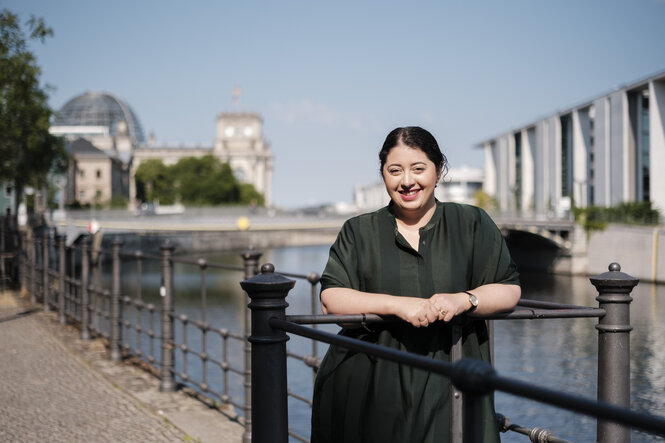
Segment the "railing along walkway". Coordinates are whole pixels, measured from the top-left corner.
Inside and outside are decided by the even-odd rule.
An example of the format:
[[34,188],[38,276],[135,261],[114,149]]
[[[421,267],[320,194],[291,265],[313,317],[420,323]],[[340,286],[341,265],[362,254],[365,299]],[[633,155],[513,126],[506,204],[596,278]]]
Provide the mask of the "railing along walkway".
[[[68,248],[64,236],[53,236],[49,230],[42,236],[22,235],[18,254],[20,283],[29,290],[31,301],[43,303],[44,310],[57,310],[60,322],[79,324],[83,340],[95,335],[108,338],[112,359],[117,360],[134,355],[154,366],[160,377],[160,388],[165,391],[177,389],[183,383],[194,387],[224,413],[229,413],[224,405],[237,407],[243,414],[236,417],[246,428],[242,441],[262,441],[251,431],[255,426],[252,418],[262,406],[257,401],[264,398],[264,387],[251,382],[257,372],[250,344],[250,326],[257,323],[246,309],[243,333],[233,333],[225,328],[213,327],[207,319],[207,273],[214,267],[244,276],[245,281],[274,279],[278,274],[265,273],[258,275],[258,262],[261,252],[245,251],[242,255],[244,266],[232,266],[173,257],[173,245],[165,244],[158,255],[123,252],[121,241],[115,239],[110,252],[91,245],[88,237]],[[594,317],[599,319],[598,399],[608,404],[628,406],[630,392],[628,343],[630,328],[629,314],[630,292],[638,281],[620,272],[618,265],[612,265],[609,272],[592,279],[599,292],[598,309],[522,299],[517,310],[488,317],[496,320]],[[315,329],[318,323],[367,323],[398,320],[371,315],[339,316],[316,316],[318,274],[283,274],[308,281],[311,286],[311,315],[262,318],[257,327],[274,334],[276,321],[288,321],[289,325],[306,329],[308,334],[322,334],[321,339],[326,342],[327,335]],[[200,317],[193,318],[178,312],[174,302],[174,268],[176,264],[198,267],[200,277]],[[611,414],[598,421],[598,442],[603,443],[629,441],[629,430],[621,420],[615,423]],[[145,301],[142,294],[144,266],[159,266],[161,279],[157,286],[160,296],[156,304]],[[532,441],[559,441],[546,430],[524,428],[504,420],[504,428],[529,434]],[[311,368],[313,375],[320,362],[316,341],[312,340],[311,355],[299,355],[285,349],[285,358],[296,358]],[[123,262],[135,263],[137,286],[134,294],[123,292]],[[230,376],[241,377],[244,398],[236,398],[229,392]],[[454,435],[462,436],[460,400],[452,417]],[[243,362],[239,365],[233,365],[230,348],[233,343],[242,347]],[[102,264],[111,260],[111,279],[105,286],[100,280]],[[223,381],[221,390],[212,387],[210,370],[221,371]],[[284,394],[311,406],[311,399],[286,389]],[[198,360],[203,368],[200,374],[192,373],[187,363],[192,358]],[[479,370],[487,373],[491,383],[507,383],[503,378],[485,368]],[[191,329],[198,332],[200,342],[195,344],[187,331]],[[303,442],[308,439],[292,432],[291,436]],[[647,416],[646,430],[653,424],[653,417]],[[662,426],[662,419],[656,417],[656,426]],[[261,393],[260,398],[252,400],[253,393]],[[454,370],[434,366],[432,370]],[[273,428],[270,435],[275,436],[279,428]],[[492,389],[501,390],[505,387],[491,385]],[[215,339],[223,344],[211,346]],[[460,352],[452,357],[456,360],[462,356]],[[304,328],[309,323],[315,328]]]
[[[287,442],[289,433],[288,426],[286,352],[287,332],[451,377],[452,384],[464,394],[458,399],[471,403],[471,409],[480,412],[480,397],[494,391],[500,391],[598,418],[597,439],[599,443],[624,443],[630,441],[630,426],[665,437],[665,418],[634,411],[629,408],[629,359],[624,356],[612,359],[612,354],[628,347],[630,293],[637,280],[621,272],[618,264],[612,263],[608,272],[590,280],[598,288],[600,309],[569,306],[565,309],[548,312],[536,308],[553,304],[532,301],[526,302],[532,308],[491,316],[487,318],[558,318],[578,316],[599,317],[599,374],[598,399],[592,400],[579,396],[501,376],[486,362],[466,358],[454,359],[453,363],[440,361],[351,338],[304,327],[302,323],[354,323],[362,325],[370,322],[395,321],[395,319],[370,314],[332,316],[286,316],[285,311],[287,306],[286,297],[295,282],[275,273],[272,264],[263,265],[261,274],[241,283],[251,299],[249,306],[252,312],[252,372],[254,418],[252,430],[253,442]],[[482,442],[482,435],[469,419],[463,425],[461,401],[453,402],[451,422],[451,441],[456,442]],[[548,439],[536,441],[557,441],[551,434],[540,434]],[[459,398],[453,393],[453,400]]]

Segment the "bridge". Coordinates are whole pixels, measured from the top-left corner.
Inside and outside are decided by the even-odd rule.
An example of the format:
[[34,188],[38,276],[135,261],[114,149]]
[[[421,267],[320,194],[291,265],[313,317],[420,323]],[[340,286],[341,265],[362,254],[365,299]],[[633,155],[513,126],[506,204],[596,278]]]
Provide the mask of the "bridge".
[[514,260],[517,262],[519,268],[526,269],[552,271],[566,273],[583,273],[586,268],[587,246],[587,236],[585,231],[570,218],[527,217],[504,213],[491,214],[494,221],[501,230],[505,238]]
[[[68,246],[77,241],[81,235],[93,232],[95,244],[100,246],[104,241],[107,247],[114,236],[123,236],[127,248],[158,250],[160,244],[166,238],[173,242],[179,251],[186,250],[192,252],[207,250],[246,248],[250,246],[265,248],[272,247],[332,244],[343,222],[354,214],[339,214],[320,212],[290,211],[276,211],[263,208],[233,207],[212,208],[189,208],[179,213],[149,214],[124,210],[103,210],[69,211],[52,220],[59,234],[66,234]],[[491,216],[504,235],[513,256],[520,268],[573,273],[584,268],[583,260],[586,256],[586,233],[570,219],[530,217],[508,213],[492,213]]]

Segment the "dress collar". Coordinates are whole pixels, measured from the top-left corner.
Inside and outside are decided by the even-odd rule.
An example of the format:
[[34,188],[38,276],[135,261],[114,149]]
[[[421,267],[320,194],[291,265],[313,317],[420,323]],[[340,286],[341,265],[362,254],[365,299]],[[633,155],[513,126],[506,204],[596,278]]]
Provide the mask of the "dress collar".
[[[420,232],[426,231],[431,229],[438,224],[442,217],[443,211],[443,203],[435,199],[435,211],[430,220],[427,224],[419,229]],[[394,204],[392,200],[388,203],[387,210],[387,214],[390,218],[397,229],[396,220],[394,210]]]

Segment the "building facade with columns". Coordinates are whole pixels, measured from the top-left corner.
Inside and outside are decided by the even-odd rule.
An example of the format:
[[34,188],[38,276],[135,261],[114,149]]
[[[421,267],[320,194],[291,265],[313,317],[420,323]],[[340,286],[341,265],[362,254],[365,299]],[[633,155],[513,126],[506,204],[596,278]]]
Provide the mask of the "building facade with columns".
[[[127,199],[131,207],[137,207],[135,173],[139,165],[147,159],[159,159],[166,165],[173,165],[184,157],[200,157],[211,154],[230,165],[238,182],[252,184],[257,191],[263,195],[267,206],[272,204],[272,155],[269,145],[263,138],[261,117],[256,113],[232,112],[218,114],[216,136],[213,144],[208,146],[192,146],[157,144],[152,137],[146,140],[139,119],[129,105],[111,94],[104,92],[87,92],[69,100],[57,114],[51,133],[64,137],[70,148],[76,141],[79,148],[83,145],[76,140],[85,140],[96,149],[70,149],[75,164],[70,170],[78,173],[71,172],[61,193],[68,203],[76,200],[82,203],[105,203],[117,196]],[[97,165],[91,173],[85,171],[91,168],[91,157],[107,165],[113,165],[112,173]]]
[[655,208],[665,212],[665,174],[658,174],[656,166],[665,162],[665,71],[617,88],[613,91],[486,140],[477,145],[485,150],[485,172],[484,191],[496,199],[501,211],[514,212],[526,216],[546,217],[564,214],[573,205],[578,207],[599,206],[610,207],[623,202],[650,201]]

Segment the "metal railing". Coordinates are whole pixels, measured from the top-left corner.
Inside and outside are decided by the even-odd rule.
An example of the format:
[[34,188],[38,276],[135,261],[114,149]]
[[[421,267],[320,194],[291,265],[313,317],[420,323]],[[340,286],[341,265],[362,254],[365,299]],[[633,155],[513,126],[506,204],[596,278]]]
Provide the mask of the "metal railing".
[[[26,258],[23,263],[22,284],[28,289],[32,303],[42,303],[44,311],[56,311],[59,323],[73,322],[79,326],[81,339],[100,337],[107,339],[110,359],[116,362],[128,357],[136,357],[148,364],[160,379],[160,391],[173,391],[184,385],[191,387],[209,404],[245,426],[243,441],[251,441],[251,348],[248,340],[250,329],[250,310],[244,309],[243,331],[235,332],[211,323],[207,317],[208,292],[207,277],[210,270],[235,272],[237,277],[229,277],[234,283],[257,274],[261,252],[253,250],[242,251],[242,267],[174,256],[174,246],[168,243],[162,244],[159,254],[145,254],[141,251],[125,252],[120,238],[113,238],[110,251],[91,245],[91,236],[86,235],[70,246],[66,246],[66,237],[47,230],[42,236],[22,235],[22,250]],[[174,265],[196,267],[199,274],[199,308],[194,316],[180,312],[175,304]],[[144,298],[143,268],[147,266],[160,267],[159,302],[151,302]],[[303,274],[287,273],[290,277],[307,281],[310,285],[310,303],[315,314],[319,277],[317,273]],[[311,356],[290,352],[289,357],[305,363],[315,372],[320,362],[316,341],[311,343]],[[130,278],[122,273],[133,265],[137,283],[132,291],[123,288],[123,282]],[[295,392],[290,392],[291,397],[311,407],[311,400]],[[233,395],[230,388],[243,385],[242,395]],[[211,382],[212,371],[221,375]],[[302,436],[295,435],[296,439],[305,440]],[[245,296],[246,305],[250,300]]]
[[[43,236],[22,235],[20,254],[20,282],[28,289],[32,302],[42,302],[45,311],[56,309],[58,321],[78,323],[82,340],[98,335],[108,340],[111,359],[117,360],[131,356],[146,361],[160,378],[160,390],[176,390],[181,385],[191,386],[213,405],[230,405],[242,411],[242,415],[230,415],[246,426],[243,441],[257,440],[253,416],[263,413],[258,401],[264,399],[264,387],[251,379],[257,372],[250,331],[255,322],[253,311],[245,310],[243,333],[236,333],[212,325],[207,318],[207,275],[211,268],[243,274],[245,281],[278,274],[258,273],[259,251],[242,252],[243,267],[175,257],[173,245],[164,244],[156,255],[122,251],[122,241],[115,239],[110,252],[91,245],[89,235],[67,248],[65,238],[47,230]],[[598,289],[599,309],[522,299],[514,312],[493,315],[487,319],[599,318],[598,399],[609,404],[628,406],[630,390],[628,349],[630,292],[637,282],[613,265],[609,272],[590,280]],[[316,330],[317,324],[336,323],[370,323],[398,320],[373,315],[339,316],[317,316],[319,274],[285,274],[281,278],[303,279],[310,283],[310,314],[284,317],[292,325],[311,324],[306,330],[318,335],[311,342],[311,355],[300,355],[285,348],[285,358],[303,362],[315,373],[320,363],[317,345],[319,339],[329,343],[327,334]],[[200,277],[200,312],[197,318],[179,312],[175,305],[174,264],[197,267]],[[143,298],[143,267],[160,266],[159,302],[153,304]],[[598,421],[598,442],[629,441],[623,438],[629,430],[609,417]],[[515,425],[504,419],[501,423],[502,429],[528,434],[532,441],[564,441],[539,428],[530,429]],[[453,433],[458,436],[463,434],[461,415],[462,385],[453,391]],[[122,289],[122,281],[130,278],[121,276],[123,262],[135,265],[137,285],[134,294]],[[242,380],[244,398],[235,397],[229,390],[232,376]],[[284,396],[298,400],[311,407],[311,399],[285,388]],[[221,388],[212,387],[209,371],[214,370],[222,374]],[[230,347],[241,346],[242,363],[234,364]],[[101,282],[104,263],[111,265],[110,282]],[[191,359],[199,360],[202,370],[193,372],[187,365]],[[303,442],[308,439],[288,430],[287,434]],[[268,325],[271,331],[277,327],[271,319]],[[253,399],[253,391],[262,393],[259,399]],[[461,350],[456,352],[455,360],[461,357]],[[277,435],[276,428],[271,430],[271,436]],[[229,413],[229,409],[219,408],[222,412]]]
[[[274,266],[270,264],[263,265],[261,274],[240,283],[251,299],[249,306],[252,316],[252,382],[256,394],[252,396],[254,415],[252,431],[253,440],[257,442],[287,442],[289,433],[288,426],[286,351],[287,332],[440,374],[451,378],[453,386],[453,410],[451,420],[451,442],[482,442],[482,436],[470,420],[462,420],[462,402],[469,402],[472,411],[480,411],[480,397],[494,391],[500,391],[566,409],[597,418],[597,442],[602,443],[624,443],[630,441],[630,426],[652,433],[665,436],[665,418],[634,411],[629,408],[630,381],[629,344],[629,315],[630,293],[638,281],[620,271],[620,265],[612,263],[608,272],[590,279],[598,291],[599,309],[530,301],[521,304],[526,308],[487,317],[488,319],[598,317],[598,400],[593,400],[499,375],[487,362],[465,358],[455,358],[453,349],[452,363],[438,360],[381,346],[341,335],[336,335],[306,327],[301,324],[322,323],[364,323],[394,321],[399,320],[368,314],[333,316],[286,316],[287,295],[294,285],[293,281],[274,272]],[[530,430],[506,423],[504,418],[504,428],[530,434],[532,441],[561,441],[545,430]],[[455,396],[455,388],[462,394]]]

